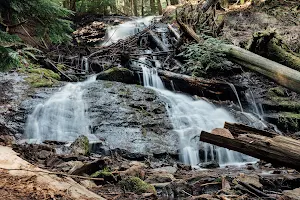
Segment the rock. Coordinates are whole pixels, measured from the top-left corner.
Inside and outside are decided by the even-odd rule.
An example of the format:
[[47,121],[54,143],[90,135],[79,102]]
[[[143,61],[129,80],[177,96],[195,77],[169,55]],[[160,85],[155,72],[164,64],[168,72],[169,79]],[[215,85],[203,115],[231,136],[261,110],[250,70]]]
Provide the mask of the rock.
[[187,171],[192,170],[192,169],[191,165],[187,165],[182,163],[177,163],[177,167],[182,170],[186,170]]
[[69,172],[71,175],[73,170],[74,171],[75,171],[77,167],[78,168],[83,166],[83,162],[79,161],[67,161],[69,162],[65,162],[55,166],[55,168],[62,170],[60,171]]
[[286,199],[289,200],[300,200],[300,188],[297,188],[293,190],[287,190],[283,191],[284,196],[283,197],[284,200]]
[[193,191],[192,191],[191,187],[186,181],[182,180],[174,180],[176,181],[171,182],[170,186],[174,193],[174,196],[177,197],[183,197],[190,196],[186,194],[192,194]]
[[[101,170],[96,172],[91,175],[92,178],[103,178],[104,180],[104,182],[117,183],[115,182],[117,182],[117,178],[115,177],[111,171],[105,168],[106,169]],[[97,183],[99,181],[96,181],[95,180],[96,184],[100,184],[103,183],[103,181],[102,181],[99,183]]]
[[130,167],[124,171],[121,171],[120,173],[121,177],[129,176],[133,176],[138,177],[144,179],[145,173],[144,169],[146,168],[146,165],[143,163],[135,161],[132,161],[129,165]]
[[212,195],[208,194],[202,194],[202,195],[190,197],[188,200],[215,200],[216,199],[217,200],[218,198],[214,198]]
[[90,175],[101,169],[103,169],[109,164],[111,164],[111,160],[104,158],[105,159],[100,159],[90,162],[86,163],[80,167],[74,170],[73,170],[71,174],[75,175],[88,174]]
[[175,174],[177,170],[177,168],[175,167],[170,166],[166,166],[166,167],[157,168],[152,170],[154,172],[163,172],[171,174]]
[[101,80],[114,81],[121,82],[129,84],[132,84],[136,82],[135,80],[134,73],[130,70],[126,68],[114,67],[98,74],[97,76],[97,80]]
[[222,128],[216,128],[212,130],[211,133],[217,135],[218,135],[232,139],[234,139],[233,135],[231,133],[228,129]]
[[137,177],[129,177],[125,179],[124,178],[121,182],[120,180],[120,186],[126,190],[127,191],[133,192],[137,194],[147,193],[151,193],[156,194],[156,190],[155,190],[154,186],[151,185],[145,182],[139,178]]
[[89,180],[83,180],[79,182],[81,183],[80,184],[89,189],[94,187],[98,187],[97,186],[93,181]]
[[171,182],[175,180],[175,177],[171,174],[159,172],[149,175],[145,181],[145,182],[150,183],[160,183]]
[[[8,135],[0,135],[0,145],[4,146],[9,145],[7,146],[14,144],[15,144],[15,140],[14,136]],[[0,128],[1,130],[1,126]]]
[[75,155],[85,155],[89,154],[89,141],[87,137],[83,135],[80,136],[72,143],[70,147],[71,149],[71,153]]
[[204,168],[211,169],[215,168],[219,168],[220,166],[217,161],[214,160],[209,162],[203,163],[201,163],[201,167]]
[[[241,181],[250,185],[252,185],[256,187],[257,188],[261,188],[264,186],[260,183],[259,178],[259,176],[257,175],[247,175],[242,173],[237,177],[235,178]],[[234,181],[235,183],[235,180]]]

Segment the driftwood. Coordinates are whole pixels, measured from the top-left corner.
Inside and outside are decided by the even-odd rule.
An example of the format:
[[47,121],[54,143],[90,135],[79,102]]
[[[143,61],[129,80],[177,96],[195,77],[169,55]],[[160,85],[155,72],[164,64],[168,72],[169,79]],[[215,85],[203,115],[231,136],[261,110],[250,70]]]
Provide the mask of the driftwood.
[[225,122],[224,127],[224,128],[229,130],[233,136],[237,136],[241,134],[255,134],[270,137],[274,137],[278,135],[277,133],[273,132],[266,131],[257,129],[243,124],[233,123]]
[[[258,136],[253,128],[250,133],[239,134],[239,133],[234,131],[233,125],[231,123],[231,133],[235,136],[234,139],[229,138],[217,135],[202,131],[200,137],[200,141],[205,142],[236,151],[258,158],[267,161],[276,165],[290,167],[300,171],[300,151],[299,147],[300,145],[300,141],[287,137],[280,135],[274,135],[270,133],[270,137],[261,135],[261,131],[257,130]],[[236,126],[239,127],[239,125]]]
[[169,23],[168,26],[167,24],[168,28],[170,31],[178,41],[180,39],[180,35]]

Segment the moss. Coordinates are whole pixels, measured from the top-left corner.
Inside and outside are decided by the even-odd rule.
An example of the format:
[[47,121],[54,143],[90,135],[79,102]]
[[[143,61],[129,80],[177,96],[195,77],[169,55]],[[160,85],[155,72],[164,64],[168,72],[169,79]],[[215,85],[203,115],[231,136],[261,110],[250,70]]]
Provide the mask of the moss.
[[269,97],[279,96],[280,97],[284,97],[286,96],[284,91],[282,87],[273,87],[275,88],[270,88],[267,94]]
[[139,178],[137,177],[128,177],[120,182],[121,187],[125,189],[127,191],[133,192],[137,194],[148,193],[152,193],[156,194],[156,191],[153,185],[151,185],[145,182]]
[[28,76],[25,79],[25,80],[34,87],[49,87],[58,82],[59,79],[60,81],[60,75],[48,69],[42,68],[40,68],[36,66],[31,66],[33,67],[25,68],[21,68],[20,67],[19,72],[23,73]]
[[112,67],[114,68],[109,69],[98,74],[97,79],[100,80],[116,81],[119,82],[130,83],[128,84],[134,83],[135,80],[134,73],[128,69],[124,68],[116,67]]
[[288,112],[281,112],[280,114],[279,112],[279,117],[278,121],[279,125],[291,131],[297,131],[299,130],[300,114]]
[[63,64],[57,64],[57,66],[56,64],[57,68],[63,71],[67,70],[68,68]]

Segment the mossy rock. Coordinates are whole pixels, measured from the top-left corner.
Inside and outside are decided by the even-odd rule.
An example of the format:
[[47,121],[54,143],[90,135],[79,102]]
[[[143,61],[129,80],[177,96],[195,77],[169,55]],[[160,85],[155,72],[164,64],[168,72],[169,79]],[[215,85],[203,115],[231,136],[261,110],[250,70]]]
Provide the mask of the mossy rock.
[[87,137],[83,135],[80,136],[71,144],[70,149],[71,147],[71,152],[76,155],[88,155],[89,153],[89,141]]
[[113,175],[113,174],[109,169],[105,168],[103,170],[97,171],[90,176],[93,178],[103,178],[105,182],[117,182],[117,177]]
[[120,182],[120,186],[126,190],[127,191],[133,192],[137,194],[147,193],[151,193],[156,194],[156,191],[153,185],[151,185],[145,182],[139,178],[137,177],[129,177],[121,181]]
[[275,88],[270,88],[268,91],[267,95],[269,98],[276,97],[285,97],[286,95],[284,89],[281,87],[273,87]]
[[300,114],[288,112],[281,112],[283,113],[279,113],[278,126],[281,127],[282,127],[290,131],[299,131],[300,115]]
[[59,74],[56,73],[51,70],[43,68],[33,67],[31,68],[21,68],[19,71],[24,74],[27,75],[27,78],[25,78],[25,82],[26,80],[31,86],[36,87],[49,87],[53,86],[53,84],[57,83],[60,78]]
[[131,84],[135,82],[134,79],[135,81],[134,73],[130,70],[125,68],[115,67],[110,69],[109,69],[98,74],[97,76],[97,80],[104,80],[120,82]]

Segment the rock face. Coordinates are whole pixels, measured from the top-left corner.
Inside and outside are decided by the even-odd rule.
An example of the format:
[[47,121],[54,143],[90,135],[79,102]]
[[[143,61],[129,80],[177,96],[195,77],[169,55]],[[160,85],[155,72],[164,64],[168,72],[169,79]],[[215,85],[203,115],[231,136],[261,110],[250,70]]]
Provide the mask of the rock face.
[[106,142],[103,142],[111,149],[121,149],[126,150],[132,153],[138,153],[145,154],[169,152],[170,153],[175,153],[177,149],[177,134],[171,131],[172,127],[169,120],[165,106],[162,100],[158,98],[153,90],[136,85],[128,85],[118,82],[98,81],[89,85],[84,96],[89,106],[88,112],[91,122],[91,132]]
[[[84,91],[83,98],[87,106],[87,114],[90,120],[90,127],[91,133],[96,135],[101,141],[97,147],[98,153],[105,153],[106,150],[111,150],[115,149],[122,154],[127,154],[129,158],[135,159],[136,157],[143,158],[149,154],[171,153],[173,154],[177,152],[177,135],[172,129],[164,103],[152,90],[138,85],[130,85],[122,83],[98,80],[84,86]],[[57,87],[51,88],[39,88],[34,91],[25,90],[17,94],[18,101],[11,112],[7,107],[3,112],[10,112],[5,115],[5,119],[0,115],[0,125],[6,125],[0,131],[16,136],[20,139],[24,139],[24,130],[27,117],[39,103],[44,103],[53,94],[60,89]],[[0,106],[8,106],[12,103],[4,102]],[[18,86],[17,84],[12,84],[12,88]],[[14,96],[13,91],[9,90],[11,92],[10,96]]]

